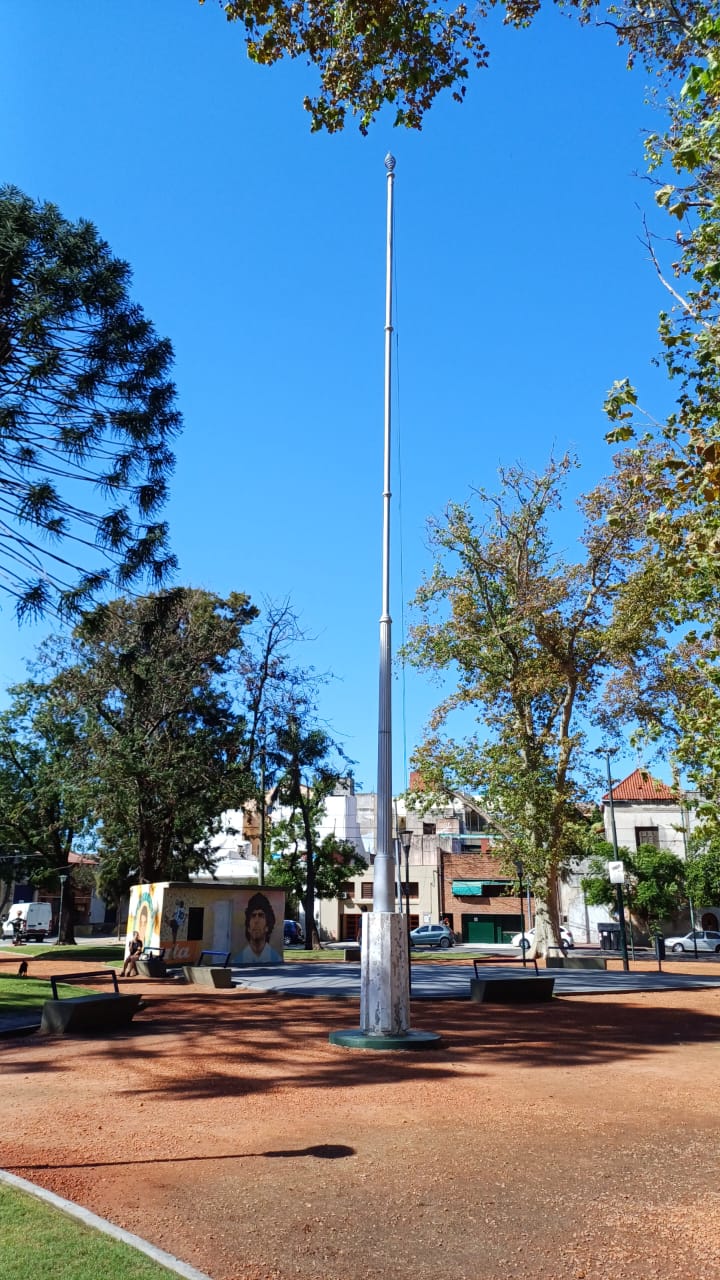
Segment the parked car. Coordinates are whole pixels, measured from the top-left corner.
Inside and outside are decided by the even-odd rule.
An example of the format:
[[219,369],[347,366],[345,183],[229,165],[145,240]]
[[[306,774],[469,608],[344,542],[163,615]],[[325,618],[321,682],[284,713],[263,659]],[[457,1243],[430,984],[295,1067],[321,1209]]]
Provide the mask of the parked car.
[[[525,934],[518,933],[511,938],[511,945],[525,949],[529,948],[534,944],[535,938],[535,928],[526,931]],[[572,933],[567,929],[562,926],[560,931],[561,935],[562,944],[570,949],[574,947],[574,939]]]
[[303,930],[297,921],[293,920],[284,920],[284,936],[283,941],[285,946],[303,942],[304,938]]
[[694,930],[683,936],[669,937],[665,939],[665,948],[677,952],[694,952],[696,944],[698,951],[720,953],[720,932],[708,930]]
[[419,926],[410,932],[411,945],[418,946],[440,947],[444,950],[455,944],[455,938],[451,929],[444,925],[436,924]]

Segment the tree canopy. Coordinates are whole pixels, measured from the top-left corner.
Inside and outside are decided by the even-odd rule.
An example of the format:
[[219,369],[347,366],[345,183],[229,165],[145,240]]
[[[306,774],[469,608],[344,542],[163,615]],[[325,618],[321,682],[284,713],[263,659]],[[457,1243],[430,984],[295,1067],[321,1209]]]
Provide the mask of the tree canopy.
[[126,589],[146,576],[157,585],[176,564],[168,550],[166,525],[156,517],[167,496],[167,478],[175,462],[169,445],[181,422],[169,373],[174,353],[168,340],[160,338],[129,293],[130,267],[113,255],[90,221],[67,221],[54,204],[35,201],[14,187],[0,187],[0,586],[15,598],[19,616],[51,609],[73,613],[111,583]]
[[[686,863],[669,850],[655,848],[651,845],[641,845],[634,853],[623,847],[618,851],[625,868],[626,882],[629,887],[628,904],[632,914],[638,919],[644,931],[649,935],[660,929],[667,920],[674,920],[687,901],[686,876]],[[614,857],[613,846],[601,841],[600,850],[589,861],[587,872],[582,879],[582,886],[588,905],[615,908],[617,896],[614,885],[610,882],[607,865]]]
[[69,876],[63,897],[63,919],[60,923],[60,941],[73,942],[74,869],[68,863],[74,845],[88,830],[89,792],[77,773],[78,724],[49,686],[35,681],[29,681],[11,688],[9,705],[0,716],[0,876],[8,889],[11,883],[25,878],[36,887],[57,888],[59,872]]
[[[498,849],[510,868],[514,859],[521,858],[535,887],[539,942],[559,940],[557,879],[584,846],[582,756],[588,724],[604,725],[604,690],[608,676],[637,652],[646,650],[659,640],[654,597],[626,593],[644,560],[644,512],[632,471],[620,470],[584,500],[583,559],[567,563],[554,548],[550,525],[573,460],[564,457],[538,476],[517,467],[502,470],[499,494],[477,491],[472,502],[453,504],[429,528],[436,563],[414,598],[422,619],[412,627],[406,655],[415,666],[430,672],[451,674],[451,691],[434,712],[428,734],[413,760],[431,794],[465,790],[482,795],[484,808],[499,821]],[[448,735],[459,712],[479,725],[459,740]]]
[[[527,27],[541,8],[540,0],[488,0],[469,6],[419,0],[339,0],[303,0],[299,3],[282,0],[271,5],[264,0],[219,0],[229,22],[243,25],[248,56],[258,64],[271,65],[284,58],[301,58],[318,71],[319,92],[303,100],[314,130],[340,131],[349,116],[356,117],[363,134],[385,104],[395,109],[394,124],[419,129],[438,95],[445,91],[462,102],[471,70],[486,67],[489,56],[484,33],[492,9],[502,10],[506,24]],[[554,0],[562,7],[576,11],[582,23],[596,21],[613,29],[630,62],[639,59],[656,70],[658,65],[674,74],[686,66],[697,45],[693,24],[706,15],[709,8],[697,0],[667,1],[651,8],[639,1],[607,4],[596,0]]]
[[326,800],[340,781],[350,779],[350,769],[342,751],[315,719],[312,703],[306,698],[296,700],[277,731],[276,740],[278,779],[276,794],[278,804],[287,810],[287,816],[273,826],[273,848],[277,855],[272,865],[269,882],[286,887],[303,902],[305,917],[305,945],[309,950],[316,944],[315,903],[317,898],[336,897],[347,879],[365,869],[367,864],[352,842],[337,838],[332,832],[321,837],[319,828]]
[[244,642],[244,632],[257,613],[246,597],[236,593],[224,599],[200,590],[179,588],[155,595],[111,601],[86,614],[74,629],[72,642],[55,653],[56,672],[50,688],[78,724],[77,774],[91,793],[92,812],[97,829],[105,887],[117,888],[131,880],[185,879],[190,871],[212,864],[210,842],[225,809],[240,808],[254,787],[244,762],[246,720],[226,682]]

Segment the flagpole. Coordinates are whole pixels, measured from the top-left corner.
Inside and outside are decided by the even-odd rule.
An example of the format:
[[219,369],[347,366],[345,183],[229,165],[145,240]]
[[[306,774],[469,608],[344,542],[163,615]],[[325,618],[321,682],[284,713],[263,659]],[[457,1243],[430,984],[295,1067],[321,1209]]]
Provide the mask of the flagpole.
[[329,1034],[330,1042],[349,1048],[405,1050],[435,1047],[441,1039],[435,1032],[411,1032],[409,1024],[409,961],[406,924],[403,914],[395,909],[395,860],[392,836],[392,697],[390,587],[391,439],[391,390],[393,311],[393,235],[395,159],[389,153],[385,159],[387,196],[384,415],[383,523],[382,550],[382,609],[380,623],[379,695],[378,704],[378,772],[376,806],[376,840],[373,870],[373,910],[363,916],[360,983],[360,1028],[349,1031],[334,1031]]

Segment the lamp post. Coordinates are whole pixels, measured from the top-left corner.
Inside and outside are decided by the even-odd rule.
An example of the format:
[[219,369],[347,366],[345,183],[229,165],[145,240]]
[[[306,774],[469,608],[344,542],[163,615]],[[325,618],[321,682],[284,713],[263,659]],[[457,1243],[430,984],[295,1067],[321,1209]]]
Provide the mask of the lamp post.
[[[616,890],[617,905],[621,937],[621,945],[624,971],[629,971],[629,967],[623,896],[624,870],[624,865],[619,859],[617,835],[610,763],[611,752],[605,751],[609,802],[611,817],[611,830],[614,855],[614,864],[609,864],[611,883],[615,884]],[[617,869],[613,872],[613,866]]]
[[523,879],[524,867],[522,861],[518,859],[514,863],[514,867],[518,878],[519,886],[520,917],[521,921],[521,938],[522,964],[525,969],[527,962],[526,957],[525,934],[524,905],[523,907]]
[[[689,811],[686,804],[681,801],[680,809],[681,815],[683,845],[685,862],[687,866],[689,855],[688,833],[689,817]],[[696,920],[695,913],[694,901],[690,893],[688,899],[691,923],[691,929],[693,938],[694,958],[698,959]],[[686,826],[686,813],[688,819],[688,823]]]
[[58,943],[60,943],[60,939],[62,919],[63,904],[64,886],[67,878],[68,878],[66,874],[59,874],[60,888],[60,897],[58,921]]

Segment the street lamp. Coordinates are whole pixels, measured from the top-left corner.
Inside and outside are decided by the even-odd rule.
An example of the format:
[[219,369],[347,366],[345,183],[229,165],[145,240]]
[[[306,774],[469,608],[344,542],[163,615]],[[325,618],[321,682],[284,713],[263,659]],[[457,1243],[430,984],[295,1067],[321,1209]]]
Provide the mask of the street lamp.
[[523,879],[524,867],[522,861],[518,859],[514,861],[514,866],[517,876],[519,884],[520,917],[521,921],[521,938],[522,964],[525,969],[527,962],[526,957],[525,934],[524,908],[523,903]]
[[[680,805],[684,858],[686,865],[689,857],[688,831],[689,819],[689,810],[686,803],[683,803],[684,796]],[[696,921],[694,901],[690,893],[688,896],[694,952],[694,957],[697,962],[698,958],[697,937]],[[687,815],[688,823],[686,826],[686,816]]]
[[58,921],[58,943],[60,943],[63,903],[64,885],[67,879],[67,874],[59,874],[60,888],[60,897]]
[[613,793],[613,783],[611,775],[610,760],[612,754],[608,751],[604,751],[606,762],[609,802],[611,818],[611,830],[615,864],[609,864],[611,883],[615,884],[620,928],[622,954],[624,971],[629,971],[629,966],[623,894],[622,889],[624,881],[624,866],[619,857]]

